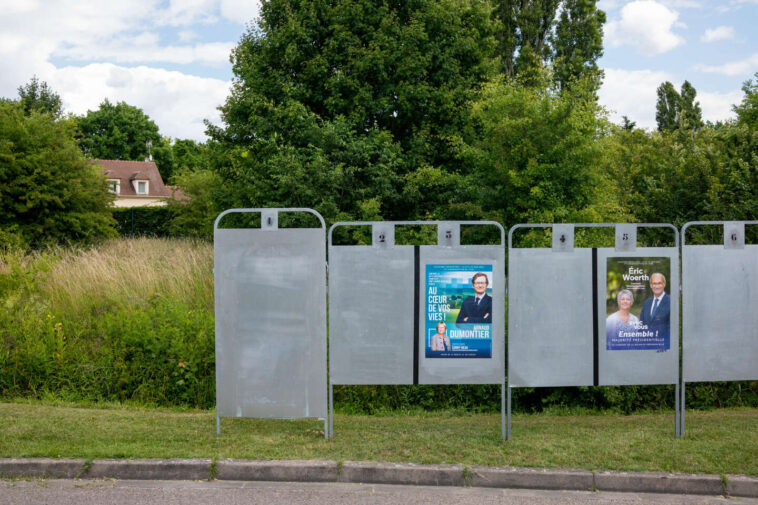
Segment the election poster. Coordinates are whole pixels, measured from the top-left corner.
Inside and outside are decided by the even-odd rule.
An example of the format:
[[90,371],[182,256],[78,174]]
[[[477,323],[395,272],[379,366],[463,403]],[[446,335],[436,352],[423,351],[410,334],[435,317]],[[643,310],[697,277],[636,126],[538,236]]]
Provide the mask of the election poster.
[[608,257],[607,263],[606,320],[606,350],[649,350],[664,351],[670,348],[671,303],[670,288],[667,283],[671,273],[671,260],[667,257]]
[[491,264],[430,264],[426,266],[425,287],[425,358],[492,358],[492,321],[493,313],[492,286],[492,276],[493,268]]

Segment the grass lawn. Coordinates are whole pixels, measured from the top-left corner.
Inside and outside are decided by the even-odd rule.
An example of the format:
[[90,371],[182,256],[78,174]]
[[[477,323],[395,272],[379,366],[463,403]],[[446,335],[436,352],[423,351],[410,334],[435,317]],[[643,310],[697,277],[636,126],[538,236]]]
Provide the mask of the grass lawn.
[[704,412],[687,411],[686,438],[675,440],[673,412],[627,415],[599,414],[595,415],[515,414],[512,423],[512,440],[503,443],[500,438],[500,415],[443,412],[365,416],[335,415],[335,438],[329,441],[323,439],[323,422],[312,420],[223,419],[221,436],[215,436],[215,414],[211,411],[186,411],[118,406],[96,408],[35,402],[0,403],[0,457],[157,458],[215,458],[367,460],[374,461],[575,468],[758,475],[758,409],[728,409]]

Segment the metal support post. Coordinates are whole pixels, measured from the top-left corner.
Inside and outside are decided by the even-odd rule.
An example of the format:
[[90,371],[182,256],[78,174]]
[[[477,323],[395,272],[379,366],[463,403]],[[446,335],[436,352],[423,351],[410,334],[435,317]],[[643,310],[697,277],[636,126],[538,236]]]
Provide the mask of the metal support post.
[[681,395],[680,404],[681,408],[680,419],[680,435],[682,438],[685,434],[685,400],[686,396],[685,391],[685,383],[683,379],[680,393]]
[[329,438],[333,438],[333,419],[334,415],[333,402],[333,386],[330,381],[329,388]]
[[506,384],[504,380],[501,386],[501,436],[503,440],[507,440],[506,435],[506,411],[505,413],[506,408],[505,404],[506,388]]
[[507,419],[506,440],[508,440],[511,438],[511,387],[507,387]]
[[680,385],[678,380],[675,386],[675,438],[681,438],[680,427]]

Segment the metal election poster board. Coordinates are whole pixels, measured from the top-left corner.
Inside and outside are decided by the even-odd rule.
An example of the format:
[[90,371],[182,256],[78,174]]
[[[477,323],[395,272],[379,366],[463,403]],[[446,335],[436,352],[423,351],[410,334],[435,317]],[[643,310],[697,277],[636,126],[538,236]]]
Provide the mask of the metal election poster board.
[[[214,257],[216,361],[217,427],[220,431],[220,417],[317,418],[327,419],[326,351],[326,263],[325,224],[320,215],[309,209],[230,209],[219,215],[214,226]],[[233,213],[261,213],[261,229],[225,229],[218,226],[223,217]],[[315,215],[321,224],[319,228],[278,228],[279,214],[284,212],[305,212]]]
[[[354,222],[333,224],[329,232],[329,260],[330,398],[333,384],[504,384],[504,311],[505,289],[504,260],[504,229],[496,222],[438,222],[404,221],[400,222]],[[417,246],[394,244],[396,225],[437,225],[438,244]],[[500,235],[500,245],[460,245],[460,225],[498,227]],[[333,230],[345,226],[371,226],[371,245],[334,245]]]
[[[734,222],[710,222],[700,221],[685,224],[682,229],[682,293],[683,313],[682,317],[683,339],[682,410],[682,433],[684,429],[684,389],[687,382],[758,380],[758,292],[755,288],[758,284],[758,245],[745,243],[745,225],[757,225],[758,221]],[[696,230],[715,225],[723,228],[723,244],[713,245],[689,245],[686,240],[688,230],[691,238]]]
[[[679,401],[678,386],[679,352],[678,329],[678,231],[671,225],[647,224],[525,224],[513,226],[509,232],[508,435],[510,437],[510,388],[609,385],[676,384],[675,401]],[[574,247],[575,229],[582,228],[615,228],[615,247]],[[517,229],[552,228],[552,248],[513,248],[513,234]],[[666,227],[674,232],[674,247],[637,247],[637,229],[641,227]]]

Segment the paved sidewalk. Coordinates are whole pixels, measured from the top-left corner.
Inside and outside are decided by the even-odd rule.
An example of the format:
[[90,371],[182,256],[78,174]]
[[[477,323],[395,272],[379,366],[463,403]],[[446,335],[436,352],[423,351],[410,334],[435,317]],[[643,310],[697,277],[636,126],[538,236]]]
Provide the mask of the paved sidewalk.
[[0,478],[113,478],[123,480],[199,480],[324,482],[456,486],[584,491],[591,490],[643,493],[664,493],[758,497],[758,478],[735,475],[720,476],[716,475],[552,469],[449,465],[426,465],[403,463],[309,461],[267,461],[222,459],[215,461],[208,459],[150,459],[98,460],[30,458],[0,458]]

